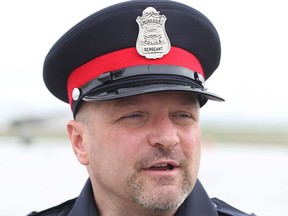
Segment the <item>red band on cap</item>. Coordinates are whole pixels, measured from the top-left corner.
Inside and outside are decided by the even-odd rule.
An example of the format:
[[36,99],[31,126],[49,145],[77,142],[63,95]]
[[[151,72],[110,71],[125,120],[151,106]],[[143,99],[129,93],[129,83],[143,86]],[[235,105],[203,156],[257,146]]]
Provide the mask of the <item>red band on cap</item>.
[[166,65],[181,66],[187,68],[200,74],[205,78],[202,67],[200,63],[196,57],[192,54],[180,48],[175,47],[171,47],[170,52],[161,58],[155,59],[148,59],[144,57],[139,55],[134,47],[116,51],[103,55],[92,60],[79,67],[73,71],[70,75],[68,79],[67,87],[69,100],[71,105],[72,99],[72,92],[74,88],[79,88],[88,82],[96,78],[105,72],[109,72],[129,67],[143,65]]

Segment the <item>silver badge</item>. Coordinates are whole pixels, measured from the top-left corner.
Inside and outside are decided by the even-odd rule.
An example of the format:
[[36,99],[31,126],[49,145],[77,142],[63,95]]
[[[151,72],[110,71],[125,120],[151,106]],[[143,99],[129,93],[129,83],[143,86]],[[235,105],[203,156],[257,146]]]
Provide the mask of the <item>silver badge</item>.
[[152,7],[148,7],[142,12],[142,17],[138,16],[136,20],[139,26],[139,31],[137,40],[136,44],[136,48],[139,54],[149,59],[154,59],[162,57],[170,51],[171,45],[168,37],[165,30],[165,26],[166,18],[164,15],[160,15],[156,9]]

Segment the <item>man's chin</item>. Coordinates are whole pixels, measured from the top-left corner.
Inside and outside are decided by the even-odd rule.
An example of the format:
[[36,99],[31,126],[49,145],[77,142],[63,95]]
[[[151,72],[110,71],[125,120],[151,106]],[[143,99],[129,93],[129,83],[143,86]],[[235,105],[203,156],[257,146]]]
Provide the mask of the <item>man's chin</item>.
[[147,190],[139,196],[134,198],[133,200],[139,205],[151,211],[169,211],[175,209],[176,209],[182,204],[189,194],[190,193],[183,193],[183,191],[179,191],[179,187],[177,187],[173,185],[165,185],[163,186],[154,188],[150,190]]
[[152,183],[148,181],[144,181],[146,185],[142,184],[135,193],[130,193],[130,197],[134,202],[150,211],[169,211],[178,208],[184,201],[191,192],[192,188],[188,187],[187,182],[185,188],[180,182],[177,184],[173,181],[165,179],[160,181],[154,180]]
[[148,210],[155,211],[169,211],[178,208],[184,201],[191,192],[193,187],[193,182],[191,176],[187,173],[184,175],[180,175],[178,170],[178,175],[172,174],[165,174],[149,173],[143,172],[135,173],[128,179],[127,184],[127,192],[131,200],[141,206]]

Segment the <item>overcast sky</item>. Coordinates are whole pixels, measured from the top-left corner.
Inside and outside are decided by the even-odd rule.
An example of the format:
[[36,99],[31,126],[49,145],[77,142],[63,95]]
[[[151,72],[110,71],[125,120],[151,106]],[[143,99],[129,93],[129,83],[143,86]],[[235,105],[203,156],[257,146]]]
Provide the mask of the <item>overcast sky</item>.
[[[249,121],[279,121],[288,122],[287,81],[288,76],[287,61],[288,39],[287,26],[288,15],[285,1],[277,0],[273,1],[247,0],[238,1],[216,0],[183,0],[180,2],[188,4],[202,12],[213,22],[219,33],[222,45],[222,59],[219,67],[206,84],[209,91],[217,93],[227,100],[223,103],[209,102],[202,110],[202,118]],[[70,0],[50,1],[28,0],[11,0],[0,2],[0,24],[1,28],[0,39],[0,105],[1,117],[0,124],[9,119],[13,119],[23,115],[27,116],[36,115],[45,115],[56,110],[69,110],[69,106],[55,98],[47,90],[42,79],[42,69],[44,58],[51,47],[64,33],[81,20],[99,9],[119,1],[113,0],[100,1],[92,0],[82,1]]]

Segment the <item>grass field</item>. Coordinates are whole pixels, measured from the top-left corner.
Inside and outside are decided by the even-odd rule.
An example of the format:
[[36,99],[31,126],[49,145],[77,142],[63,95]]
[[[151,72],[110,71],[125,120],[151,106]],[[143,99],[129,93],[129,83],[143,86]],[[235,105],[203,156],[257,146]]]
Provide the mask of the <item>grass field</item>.
[[216,125],[210,124],[212,125],[206,125],[202,127],[202,137],[204,142],[209,141],[230,142],[250,143],[273,144],[288,144],[288,126],[286,125],[237,125],[225,125],[227,124],[220,125]]

